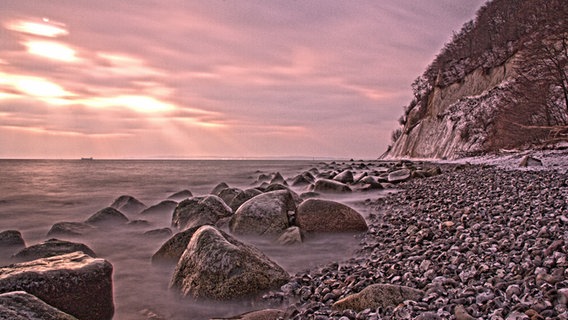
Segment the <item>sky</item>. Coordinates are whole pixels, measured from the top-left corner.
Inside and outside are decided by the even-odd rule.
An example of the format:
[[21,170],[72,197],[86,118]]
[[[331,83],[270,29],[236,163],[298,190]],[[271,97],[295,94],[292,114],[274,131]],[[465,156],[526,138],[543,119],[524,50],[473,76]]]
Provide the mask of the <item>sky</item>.
[[456,30],[472,18],[485,0],[269,0],[148,1],[82,0],[0,0],[0,158],[265,158],[314,157],[374,159],[384,152],[404,107],[412,98],[411,83],[423,71]]

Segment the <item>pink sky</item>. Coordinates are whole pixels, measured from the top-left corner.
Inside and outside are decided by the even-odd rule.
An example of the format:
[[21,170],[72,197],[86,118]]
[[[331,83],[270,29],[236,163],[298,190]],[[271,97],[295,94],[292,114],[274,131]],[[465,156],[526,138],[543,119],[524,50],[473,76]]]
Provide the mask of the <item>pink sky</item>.
[[0,0],[0,158],[75,158],[89,156],[100,158],[150,158],[285,157],[294,156],[374,159],[385,150],[403,108],[413,96],[409,85],[426,67],[455,30],[472,18],[484,0],[382,0],[358,1],[302,0],[263,1],[255,0],[162,1],[56,0],[50,1]]

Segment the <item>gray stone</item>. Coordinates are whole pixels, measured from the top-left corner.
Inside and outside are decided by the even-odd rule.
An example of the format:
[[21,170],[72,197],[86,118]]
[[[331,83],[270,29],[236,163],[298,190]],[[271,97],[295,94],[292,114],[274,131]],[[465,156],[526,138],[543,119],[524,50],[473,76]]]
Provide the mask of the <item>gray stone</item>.
[[182,190],[173,194],[168,197],[168,199],[176,201],[181,201],[192,197],[193,195],[191,191],[186,189],[187,190]]
[[290,192],[286,190],[279,190],[266,193],[257,196],[243,203],[231,219],[229,226],[232,233],[241,235],[276,236],[280,234],[289,227],[288,214],[289,211],[295,211],[296,207],[294,199]]
[[170,200],[166,200],[154,205],[149,207],[143,210],[140,214],[144,215],[151,214],[172,214],[178,204],[176,201]]
[[20,262],[24,261],[28,261],[71,253],[79,251],[96,259],[96,253],[87,246],[83,244],[55,239],[50,239],[42,243],[30,246],[20,251],[13,256],[15,260]]
[[22,291],[16,291],[0,294],[0,320],[76,320],[78,319],[53,307],[29,293]]
[[342,310],[351,309],[357,311],[361,311],[369,308],[374,309],[395,306],[407,300],[419,300],[424,296],[424,292],[420,290],[408,287],[388,284],[375,284],[367,287],[360,292],[346,297],[334,303],[332,308],[336,310]]
[[152,263],[177,263],[179,259],[185,250],[191,239],[193,235],[200,227],[193,227],[178,233],[173,236],[164,243],[160,248],[152,257]]
[[90,320],[99,320],[112,319],[114,312],[112,289],[112,265],[105,260],[93,258],[81,252],[77,252],[69,254],[51,257],[12,265],[0,268],[0,294],[15,291],[26,291],[54,307],[79,319]]
[[11,249],[15,249],[25,247],[25,242],[20,232],[16,230],[5,230],[7,231],[0,232],[0,247],[6,247]]
[[240,190],[236,195],[231,201],[228,206],[234,211],[235,213],[242,204],[258,195],[262,194],[262,192],[256,189],[247,189],[245,190]]
[[302,243],[302,236],[300,228],[296,226],[292,226],[285,230],[283,234],[279,237],[277,241],[279,244],[286,245],[291,245],[295,244]]
[[363,217],[355,210],[343,204],[329,200],[315,199],[306,199],[298,208],[295,221],[302,231],[307,232],[363,232],[368,229],[367,225]]
[[115,200],[110,206],[111,207],[123,212],[130,214],[135,214],[139,213],[146,208],[146,205],[137,199],[131,196],[127,195],[122,195]]
[[402,182],[408,180],[411,176],[411,170],[407,169],[399,169],[401,170],[394,171],[388,174],[388,182],[393,183]]
[[316,181],[313,191],[323,193],[343,193],[352,192],[351,188],[345,184],[337,181],[326,179],[320,179]]
[[260,310],[248,312],[237,316],[233,316],[226,319],[239,320],[274,320],[280,318],[284,318],[285,312],[281,310],[273,309],[263,309],[265,310]]
[[257,249],[220,232],[212,226],[204,226],[196,231],[178,263],[171,280],[170,287],[178,291],[184,296],[192,297],[196,299],[215,300],[223,301],[256,296],[268,290],[278,288],[288,282],[289,276],[287,272]]
[[172,218],[172,226],[182,230],[189,228],[208,224],[213,225],[220,219],[231,215],[232,211],[220,197],[213,195],[208,195],[203,197],[196,197],[180,202],[174,211]]
[[102,209],[91,216],[84,222],[94,225],[103,225],[107,226],[118,225],[128,222],[128,218],[123,214],[119,211],[111,207],[106,208]]
[[519,167],[526,167],[539,166],[543,166],[543,165],[542,161],[538,159],[527,155],[522,158],[519,164]]
[[58,222],[53,225],[48,232],[46,236],[70,236],[72,237],[86,235],[96,230],[93,226],[83,222]]
[[335,176],[333,180],[338,181],[345,184],[352,183],[354,182],[354,176],[352,171],[348,170],[345,170]]

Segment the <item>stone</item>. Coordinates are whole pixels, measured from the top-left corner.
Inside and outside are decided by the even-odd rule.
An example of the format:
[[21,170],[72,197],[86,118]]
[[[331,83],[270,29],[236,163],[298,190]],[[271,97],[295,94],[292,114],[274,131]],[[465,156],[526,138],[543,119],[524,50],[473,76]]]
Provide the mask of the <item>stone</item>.
[[91,257],[96,258],[96,255],[94,251],[84,244],[54,239],[49,239],[47,241],[34,245],[28,247],[20,251],[13,256],[13,259],[20,262],[25,261],[30,261],[38,259],[61,255],[79,251]]
[[474,320],[477,318],[472,317],[467,311],[463,305],[457,305],[454,309],[454,315],[456,319],[457,320]]
[[408,287],[388,284],[375,284],[367,287],[360,292],[346,297],[336,302],[331,307],[336,310],[342,310],[351,309],[357,311],[361,311],[369,308],[373,309],[382,308],[393,307],[407,300],[411,300],[416,301],[420,299],[424,296],[424,292],[420,290]]
[[326,179],[321,179],[317,180],[314,186],[314,190],[312,191],[323,193],[345,193],[352,192],[351,188],[345,184],[337,181]]
[[111,207],[106,208],[102,209],[91,216],[84,222],[94,225],[105,225],[107,226],[124,224],[128,222],[128,218],[123,214],[119,211]]
[[315,199],[308,199],[301,203],[297,210],[296,219],[296,223],[302,231],[307,232],[365,232],[368,228],[365,219],[355,210],[343,204],[329,200]]
[[0,294],[0,319],[13,320],[76,320],[78,319],[51,306],[34,296],[24,291],[15,291],[6,293]]
[[172,226],[182,230],[189,228],[208,224],[213,225],[220,219],[231,215],[232,211],[220,197],[213,195],[208,195],[203,197],[196,197],[180,202],[174,211],[172,218]]
[[149,207],[140,212],[141,215],[156,214],[172,214],[178,204],[176,201],[170,200],[164,200],[157,204]]
[[543,166],[543,165],[542,161],[536,158],[526,155],[521,160],[519,164],[519,167],[526,167],[539,166]]
[[292,226],[285,230],[283,234],[278,238],[277,242],[282,245],[291,245],[295,244],[302,243],[302,236],[300,228],[296,226]]
[[411,176],[411,170],[407,169],[401,169],[392,172],[388,174],[388,182],[391,183],[395,183],[402,182],[408,180]]
[[146,208],[146,205],[137,199],[131,196],[127,195],[122,195],[116,199],[110,206],[111,207],[125,213],[131,214],[135,214],[139,213]]
[[275,309],[263,309],[265,310],[260,310],[248,312],[237,316],[233,316],[227,319],[238,320],[274,320],[280,318],[284,318],[285,312],[281,310]]
[[314,177],[310,172],[307,171],[293,178],[291,182],[291,185],[295,187],[303,186],[312,184],[316,181]]
[[268,290],[278,288],[288,282],[289,276],[287,272],[256,248],[241,242],[211,226],[203,226],[196,231],[179,261],[170,282],[170,287],[185,296],[197,299],[225,301],[256,296]]
[[218,195],[227,205],[231,203],[233,200],[242,190],[238,188],[226,188],[222,190],[221,190]]
[[155,229],[144,232],[143,234],[145,237],[154,238],[166,238],[171,236],[172,234],[172,230],[169,228],[161,228],[159,229]]
[[48,237],[59,236],[73,236],[71,237],[87,235],[96,230],[93,226],[83,222],[58,222],[53,225],[50,229],[47,234]]
[[42,300],[46,303],[79,319],[86,320],[101,320],[112,319],[114,312],[112,289],[112,265],[104,259],[93,258],[81,252],[76,252],[68,254],[61,255],[12,265],[0,268],[0,294],[15,291],[24,291]]
[[200,227],[193,227],[184,231],[177,233],[165,242],[156,253],[152,256],[152,263],[177,263],[179,259],[187,247],[193,235]]
[[338,181],[345,184],[352,183],[354,182],[354,176],[352,171],[348,170],[344,170],[333,178],[333,180]]
[[193,195],[191,191],[186,189],[184,190],[182,190],[173,194],[168,197],[169,200],[180,201],[193,197]]
[[16,230],[6,230],[2,232],[0,232],[0,248],[14,250],[25,247],[25,242],[20,232]]
[[288,212],[297,210],[293,196],[286,190],[280,190],[261,194],[249,200],[240,206],[231,219],[229,226],[231,232],[239,235],[276,236],[280,234],[289,227]]
[[229,206],[233,211],[235,213],[242,204],[258,195],[262,194],[262,192],[256,189],[252,189],[241,190],[237,193],[233,199],[229,202]]
[[279,172],[276,172],[270,182],[270,184],[278,184],[287,185],[287,183],[285,179],[283,177]]
[[214,187],[210,193],[210,194],[219,196],[220,192],[225,189],[230,187],[229,186],[227,183],[223,182],[221,182]]

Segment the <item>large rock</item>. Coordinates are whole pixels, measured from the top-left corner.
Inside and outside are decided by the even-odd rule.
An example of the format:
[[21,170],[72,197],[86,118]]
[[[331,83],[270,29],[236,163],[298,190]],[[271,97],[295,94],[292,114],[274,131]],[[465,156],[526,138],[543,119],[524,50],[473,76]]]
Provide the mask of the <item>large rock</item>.
[[411,170],[405,168],[403,169],[397,170],[390,173],[389,172],[388,178],[388,182],[393,183],[402,182],[408,180],[411,176]]
[[388,284],[375,284],[367,287],[360,292],[346,297],[336,302],[331,307],[336,310],[342,310],[351,309],[357,311],[361,311],[368,308],[372,309],[393,307],[407,300],[418,300],[422,298],[424,294],[424,292],[420,290],[408,287]]
[[221,182],[214,187],[210,193],[210,194],[219,196],[220,192],[225,189],[230,187],[229,186],[227,183],[223,182]]
[[314,190],[315,192],[326,193],[341,193],[350,192],[352,191],[350,187],[345,184],[338,181],[331,180],[327,179],[320,179],[315,182]]
[[16,249],[21,248],[25,247],[25,242],[20,232],[16,230],[5,230],[7,231],[0,232],[0,249],[3,249],[18,250]]
[[307,232],[363,232],[368,229],[367,225],[363,217],[355,210],[343,204],[329,200],[313,199],[307,199],[298,208],[296,216],[296,222],[302,231]]
[[352,183],[354,182],[354,176],[352,171],[348,170],[345,170],[335,176],[333,180],[338,181],[345,184]]
[[178,233],[173,236],[164,243],[160,248],[152,257],[152,263],[177,263],[179,259],[187,247],[193,235],[200,227],[193,227],[186,230]]
[[88,234],[96,230],[96,228],[86,223],[80,222],[58,222],[53,225],[48,232],[46,236],[80,236]]
[[91,216],[84,222],[94,225],[108,225],[106,226],[115,225],[119,225],[128,222],[128,218],[123,214],[119,211],[111,207],[106,208],[102,209]]
[[179,291],[182,295],[199,299],[224,301],[255,296],[268,290],[278,288],[289,281],[289,276],[287,272],[257,249],[241,242],[211,226],[202,226],[193,236],[177,265],[169,286]]
[[538,159],[527,155],[522,158],[519,164],[519,167],[526,167],[539,166],[543,166],[543,165],[542,161]]
[[166,200],[154,205],[149,207],[141,212],[140,214],[144,215],[151,214],[172,214],[178,204],[176,201],[170,200]]
[[208,195],[204,197],[196,197],[180,202],[174,211],[172,219],[172,226],[181,229],[185,229],[209,224],[214,225],[219,219],[230,216],[232,212],[231,208],[227,206],[223,200],[217,196],[213,195]]
[[186,189],[187,190],[182,190],[173,194],[168,197],[168,199],[176,201],[180,201],[193,197],[193,195],[191,191]]
[[6,293],[0,294],[0,319],[5,320],[76,320],[78,319],[53,307],[47,304],[43,301],[28,293],[23,291],[15,291]]
[[79,251],[83,252],[91,257],[96,258],[96,255],[94,251],[84,244],[54,239],[50,239],[42,243],[30,246],[20,251],[13,256],[14,259],[18,261],[28,261],[71,253]]
[[280,190],[262,194],[255,197],[242,204],[232,218],[229,224],[230,229],[234,234],[245,235],[267,235],[276,236],[280,234],[289,227],[288,212],[296,210],[296,205],[293,197],[289,191],[285,190]]
[[123,212],[130,214],[135,214],[139,213],[146,208],[146,205],[137,199],[131,196],[127,195],[122,195],[116,199],[110,206],[111,207]]
[[247,201],[258,195],[262,194],[262,192],[257,189],[247,189],[245,190],[240,190],[235,196],[228,204],[231,209],[235,212],[237,211],[239,207]]
[[303,173],[299,175],[298,175],[292,179],[291,184],[292,186],[297,187],[301,186],[310,185],[314,183],[315,182],[315,178],[314,177],[310,172],[307,171]]
[[11,265],[0,269],[0,294],[15,291],[26,291],[54,307],[79,319],[90,320],[99,320],[112,319],[114,312],[112,289],[112,265],[105,260],[93,258],[80,252],[57,256]]

